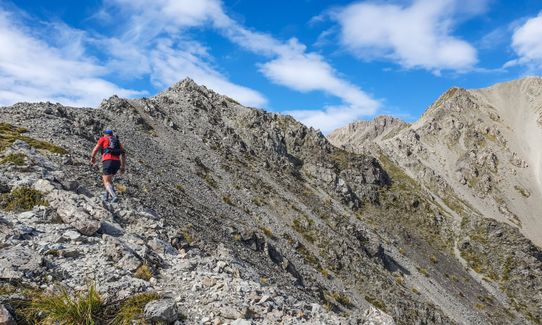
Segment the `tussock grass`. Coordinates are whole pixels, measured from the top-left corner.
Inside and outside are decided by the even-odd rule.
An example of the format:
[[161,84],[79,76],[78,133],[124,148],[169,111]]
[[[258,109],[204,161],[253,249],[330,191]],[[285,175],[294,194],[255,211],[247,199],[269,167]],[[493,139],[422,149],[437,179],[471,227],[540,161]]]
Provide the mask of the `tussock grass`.
[[153,292],[149,292],[136,295],[129,298],[122,303],[118,312],[113,321],[113,324],[124,325],[128,325],[133,323],[133,321],[138,321],[143,317],[144,307],[148,302],[156,300],[160,298],[160,294]]
[[10,146],[17,140],[23,141],[27,143],[34,148],[48,151],[52,153],[65,154],[69,153],[65,149],[47,142],[35,139],[22,135],[24,133],[28,131],[23,128],[18,128],[9,124],[5,123],[0,123],[0,151],[4,150]]
[[120,184],[115,184],[116,191],[119,193],[123,193],[127,192],[128,189],[126,185]]
[[47,206],[48,202],[43,199],[43,195],[40,191],[27,187],[20,187],[15,189],[11,192],[0,195],[0,208],[7,211],[13,211],[18,212],[31,210],[34,206],[38,205],[42,205]]
[[92,325],[101,323],[100,315],[104,307],[103,300],[94,285],[90,285],[86,291],[77,293],[71,295],[66,288],[58,288],[54,292],[47,294],[48,293],[33,292],[28,295],[32,300],[22,303],[16,309],[16,313],[19,323],[36,324],[71,324]]
[[153,274],[150,268],[147,264],[143,264],[139,266],[134,273],[134,277],[147,281],[148,281],[152,278]]
[[0,160],[0,164],[12,164],[18,166],[23,166],[25,163],[26,159],[26,155],[25,155],[21,153],[13,153],[6,156]]

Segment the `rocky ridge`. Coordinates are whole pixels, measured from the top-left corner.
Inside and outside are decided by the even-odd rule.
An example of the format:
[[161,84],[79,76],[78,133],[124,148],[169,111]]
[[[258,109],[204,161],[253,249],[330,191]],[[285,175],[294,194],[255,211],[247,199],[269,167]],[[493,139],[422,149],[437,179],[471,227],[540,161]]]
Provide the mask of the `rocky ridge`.
[[[538,159],[540,154],[539,144],[542,137],[542,129],[539,124],[542,86],[542,78],[529,77],[479,90],[451,89],[444,94],[432,105],[417,122],[386,138],[366,138],[366,131],[353,129],[349,126],[334,131],[328,136],[332,143],[353,152],[380,155],[404,172],[409,177],[418,180],[423,190],[446,206],[456,223],[453,238],[469,236],[463,239],[454,239],[456,253],[477,273],[487,278],[508,281],[508,271],[517,267],[516,262],[511,262],[518,249],[514,243],[519,244],[521,254],[527,252],[534,264],[528,267],[533,270],[539,269],[542,222],[538,215],[542,208],[535,198],[540,196]],[[529,295],[533,286],[540,287],[540,281],[536,278],[520,289],[511,289],[501,282],[500,287],[510,298],[516,294]],[[503,229],[514,235],[503,242],[501,236]],[[378,118],[372,122],[365,122],[366,128],[379,123]],[[472,230],[473,222],[483,229]],[[535,305],[540,306],[541,301],[539,296]],[[500,222],[489,221],[484,218],[492,218]],[[501,221],[511,226],[502,227]],[[478,249],[472,250],[475,245]]]
[[[3,211],[1,225],[5,243],[0,250],[0,267],[9,270],[1,281],[47,291],[59,283],[74,291],[83,288],[90,278],[112,305],[140,292],[159,292],[164,304],[148,306],[147,315],[151,320],[157,309],[170,316],[176,310],[187,318],[184,323],[267,323],[392,324],[433,323],[437,324],[524,323],[535,322],[540,316],[540,297],[528,293],[525,277],[540,279],[540,250],[508,225],[488,222],[466,206],[463,220],[456,211],[426,191],[385,156],[350,153],[332,146],[320,132],[306,127],[289,117],[245,107],[187,79],[154,97],[132,100],[110,97],[97,109],[71,108],[49,103],[22,103],[0,109],[3,156],[1,186],[3,197],[12,197],[23,188],[34,188],[46,200],[25,212]],[[102,128],[116,129],[128,151],[129,172],[118,180],[122,203],[115,205],[103,204],[99,199],[101,188],[98,171],[88,165],[88,154]],[[22,166],[8,162],[15,152],[23,155]],[[478,273],[469,263],[468,256],[479,258]],[[152,276],[142,279],[138,271],[144,264]],[[383,138],[390,134],[377,128],[373,134]],[[2,295],[2,300],[8,307],[14,297]],[[479,257],[497,254],[496,260]],[[492,271],[491,279],[479,274]],[[511,250],[501,249],[507,242]],[[508,261],[505,269],[499,260]]]

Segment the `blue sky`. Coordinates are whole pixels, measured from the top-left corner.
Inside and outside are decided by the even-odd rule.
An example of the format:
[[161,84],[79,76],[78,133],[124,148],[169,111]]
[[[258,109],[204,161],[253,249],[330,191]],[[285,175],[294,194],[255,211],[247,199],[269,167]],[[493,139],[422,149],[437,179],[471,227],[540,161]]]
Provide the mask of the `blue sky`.
[[478,88],[528,75],[539,75],[542,70],[542,2],[538,0],[510,1],[480,0],[340,1],[293,0],[261,1],[239,0],[98,0],[76,1],[0,0],[0,105],[9,105],[19,101],[51,101],[76,106],[98,106],[101,100],[114,94],[125,97],[151,96],[187,77],[238,100],[243,104],[292,115],[306,124],[327,132],[358,119],[368,119],[380,114],[391,114],[409,121],[415,121],[435,99],[450,87]]

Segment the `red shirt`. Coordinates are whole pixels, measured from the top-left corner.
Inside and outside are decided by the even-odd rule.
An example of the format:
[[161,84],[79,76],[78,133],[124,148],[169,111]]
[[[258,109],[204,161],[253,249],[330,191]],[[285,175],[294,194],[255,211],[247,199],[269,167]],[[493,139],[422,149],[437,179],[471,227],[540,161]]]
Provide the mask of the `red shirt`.
[[[104,136],[98,140],[97,145],[99,145],[101,146],[103,151],[109,146],[109,140],[110,136]],[[102,161],[109,160],[120,160],[120,156],[116,156],[109,153],[106,153],[102,154]]]

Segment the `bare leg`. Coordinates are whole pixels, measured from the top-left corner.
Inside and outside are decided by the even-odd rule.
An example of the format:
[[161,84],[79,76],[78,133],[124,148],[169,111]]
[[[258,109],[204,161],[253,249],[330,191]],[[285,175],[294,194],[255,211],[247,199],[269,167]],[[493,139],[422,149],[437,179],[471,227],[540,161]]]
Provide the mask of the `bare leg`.
[[113,175],[102,175],[104,186],[107,192],[108,192],[112,199],[115,199],[117,196],[114,189],[113,182]]

